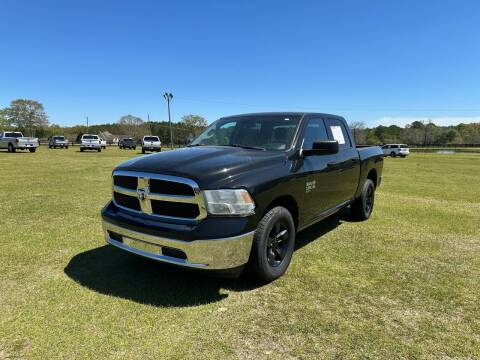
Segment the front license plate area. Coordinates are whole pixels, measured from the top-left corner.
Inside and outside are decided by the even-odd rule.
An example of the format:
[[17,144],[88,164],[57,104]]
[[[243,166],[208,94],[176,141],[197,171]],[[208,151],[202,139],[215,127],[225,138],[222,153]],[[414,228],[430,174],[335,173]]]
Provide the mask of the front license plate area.
[[157,245],[138,240],[126,237],[123,237],[123,242],[125,245],[135,249],[150,253],[157,254],[161,255],[161,247]]

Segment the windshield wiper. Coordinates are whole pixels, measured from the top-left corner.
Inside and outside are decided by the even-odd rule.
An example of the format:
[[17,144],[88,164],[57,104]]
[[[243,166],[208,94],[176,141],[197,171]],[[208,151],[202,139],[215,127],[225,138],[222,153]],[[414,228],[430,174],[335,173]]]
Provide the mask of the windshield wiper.
[[266,149],[262,147],[251,146],[236,144],[224,144],[226,145],[220,145],[223,146],[237,147],[247,149],[260,150],[265,151]]

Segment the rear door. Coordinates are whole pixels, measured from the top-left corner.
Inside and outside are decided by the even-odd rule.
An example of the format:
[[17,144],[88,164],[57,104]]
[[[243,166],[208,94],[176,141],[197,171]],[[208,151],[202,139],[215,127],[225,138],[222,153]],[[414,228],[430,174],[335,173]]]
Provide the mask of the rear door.
[[[335,189],[337,178],[336,171],[334,165],[336,161],[336,155],[316,155],[303,157],[303,163],[301,169],[304,175],[305,183],[305,197],[303,211],[305,211],[304,218],[311,221],[323,212],[335,206],[337,201],[336,196]],[[309,119],[304,129],[302,144],[302,150],[311,149],[314,141],[328,140],[328,135],[323,118],[318,117],[314,117]]]
[[360,173],[359,155],[347,129],[344,122],[338,119],[331,119],[329,118],[325,121],[329,138],[333,140],[337,140],[339,144],[339,151],[337,155],[336,166],[337,180],[335,188],[336,190],[337,205],[352,199],[357,189]]

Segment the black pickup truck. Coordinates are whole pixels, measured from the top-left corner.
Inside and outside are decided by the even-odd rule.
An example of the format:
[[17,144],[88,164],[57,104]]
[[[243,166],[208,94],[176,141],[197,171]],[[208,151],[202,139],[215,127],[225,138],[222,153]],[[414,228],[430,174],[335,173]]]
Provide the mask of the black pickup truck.
[[357,148],[346,122],[341,116],[317,113],[260,113],[224,117],[213,123],[185,148],[128,160],[113,170],[113,198],[102,210],[103,228],[108,243],[135,254],[165,262],[192,268],[215,270],[237,277],[247,265],[258,278],[268,281],[278,278],[286,271],[294,251],[295,233],[349,205],[353,216],[360,220],[367,220],[372,213],[375,189],[380,185],[383,165],[383,151],[378,147]]
[[123,138],[122,140],[121,138],[118,144],[118,145],[120,149],[127,149],[125,148],[132,149],[136,150],[136,141],[132,138]]

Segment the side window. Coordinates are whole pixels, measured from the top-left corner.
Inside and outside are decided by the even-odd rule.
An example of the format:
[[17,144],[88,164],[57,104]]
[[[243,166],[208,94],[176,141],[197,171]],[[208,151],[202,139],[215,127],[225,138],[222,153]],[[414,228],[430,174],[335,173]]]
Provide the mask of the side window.
[[318,141],[323,141],[328,140],[328,136],[323,119],[319,118],[313,118],[308,121],[307,127],[305,127],[303,143],[303,149],[309,150],[312,149],[313,142]]
[[349,135],[342,121],[335,119],[327,119],[326,124],[329,137],[333,140],[337,140],[340,148],[350,148],[352,145],[350,140]]

